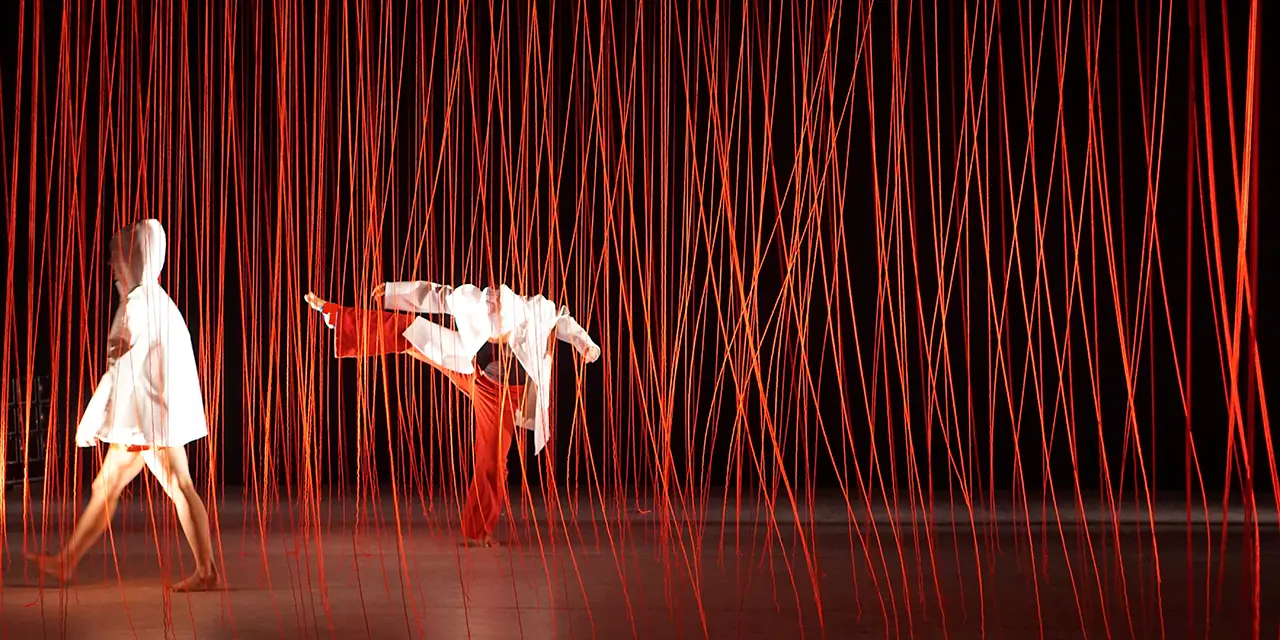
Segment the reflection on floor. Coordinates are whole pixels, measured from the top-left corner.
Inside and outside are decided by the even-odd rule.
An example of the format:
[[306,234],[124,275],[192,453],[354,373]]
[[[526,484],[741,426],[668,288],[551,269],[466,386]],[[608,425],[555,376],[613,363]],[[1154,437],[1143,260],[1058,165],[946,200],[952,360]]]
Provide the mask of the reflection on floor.
[[125,637],[276,638],[750,638],[934,638],[1207,637],[1253,638],[1255,619],[1263,637],[1277,637],[1280,622],[1280,561],[1274,513],[1262,528],[1260,616],[1251,614],[1241,513],[1233,512],[1223,555],[1220,517],[1214,521],[1211,542],[1200,515],[1187,535],[1187,508],[1175,500],[1153,509],[1154,528],[1137,504],[1125,508],[1114,527],[1109,509],[1061,504],[1059,527],[1051,503],[976,513],[946,502],[931,511],[859,507],[851,519],[843,498],[822,498],[796,512],[780,504],[771,522],[755,504],[723,509],[721,496],[691,510],[700,517],[659,517],[679,510],[623,498],[606,510],[566,507],[550,518],[545,507],[516,507],[516,519],[503,526],[501,546],[486,549],[459,546],[453,505],[424,506],[417,498],[395,510],[392,498],[330,500],[311,510],[280,505],[263,518],[237,494],[222,500],[217,511],[225,592],[168,595],[162,585],[176,581],[191,558],[167,504],[137,492],[122,506],[111,535],[85,559],[74,584],[61,588],[43,582],[22,559],[22,551],[54,547],[74,520],[70,500],[43,509],[37,496],[25,510],[19,496],[8,495],[0,609],[0,638],[116,638]]

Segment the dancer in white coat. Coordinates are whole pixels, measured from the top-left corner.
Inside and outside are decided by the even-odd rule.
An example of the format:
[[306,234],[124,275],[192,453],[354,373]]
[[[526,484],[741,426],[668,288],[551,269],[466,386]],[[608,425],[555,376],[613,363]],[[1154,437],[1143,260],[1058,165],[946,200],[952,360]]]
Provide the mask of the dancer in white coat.
[[[549,414],[554,346],[558,340],[573,346],[585,362],[594,362],[602,355],[599,347],[565,307],[559,307],[542,296],[524,297],[505,285],[481,289],[473,285],[450,286],[424,281],[384,283],[373,292],[385,310],[360,309],[333,304],[310,292],[305,298],[334,331],[334,354],[341,358],[401,354],[416,357],[442,372],[473,401],[475,421],[474,471],[462,515],[462,532],[471,542],[486,546],[493,543],[492,535],[507,501],[506,486],[507,457],[517,426],[533,431],[535,455],[543,450],[550,438]],[[456,331],[420,317],[419,313],[453,315]]]
[[101,442],[109,445],[86,509],[64,549],[51,556],[30,556],[45,572],[62,581],[70,580],[81,557],[109,525],[120,495],[144,465],[155,475],[166,494],[175,504],[183,530],[195,557],[194,573],[173,587],[175,591],[205,591],[218,585],[207,512],[193,484],[184,445],[208,435],[191,337],[181,313],[157,280],[166,257],[166,236],[159,221],[147,220],[123,229],[111,242],[111,267],[121,298],[108,338],[108,366],[77,428],[76,441],[79,447],[92,447]]

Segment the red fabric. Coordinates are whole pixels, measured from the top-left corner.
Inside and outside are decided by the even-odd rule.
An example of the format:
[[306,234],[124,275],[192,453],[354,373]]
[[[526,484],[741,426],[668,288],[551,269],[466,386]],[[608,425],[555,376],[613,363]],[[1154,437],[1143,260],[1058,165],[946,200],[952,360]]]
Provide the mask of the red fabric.
[[475,422],[475,461],[472,478],[462,516],[463,535],[472,539],[483,539],[492,535],[507,499],[506,461],[515,432],[515,415],[523,400],[524,386],[503,385],[479,373],[463,374],[445,369],[422,358],[402,334],[416,316],[411,314],[359,309],[327,304],[322,312],[328,315],[335,332],[334,341],[335,356],[340,358],[398,354],[407,354],[417,357],[443,373],[459,388],[470,396],[474,406]]
[[515,414],[523,399],[523,387],[502,385],[483,375],[472,374],[470,394],[474,405],[475,421],[475,466],[462,517],[462,529],[464,536],[473,539],[487,538],[493,533],[503,508],[507,503],[507,458],[515,431]]
[[325,305],[323,312],[328,315],[335,332],[334,341],[335,357],[344,358],[406,353],[412,350],[412,345],[403,337],[403,333],[416,317],[410,314],[342,307],[331,303]]

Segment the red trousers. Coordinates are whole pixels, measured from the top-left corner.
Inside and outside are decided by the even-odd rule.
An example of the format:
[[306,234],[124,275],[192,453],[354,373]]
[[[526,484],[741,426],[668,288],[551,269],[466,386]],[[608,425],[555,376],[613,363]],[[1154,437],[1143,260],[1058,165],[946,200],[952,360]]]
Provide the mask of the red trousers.
[[410,314],[349,308],[328,303],[324,310],[335,330],[335,356],[340,358],[396,354],[407,354],[426,362],[449,377],[452,382],[473,400],[475,419],[475,459],[474,470],[462,517],[463,536],[473,539],[483,539],[492,535],[507,499],[506,462],[515,429],[515,414],[524,397],[523,386],[510,386],[501,384],[480,373],[464,374],[445,369],[421,356],[401,334],[417,316]]

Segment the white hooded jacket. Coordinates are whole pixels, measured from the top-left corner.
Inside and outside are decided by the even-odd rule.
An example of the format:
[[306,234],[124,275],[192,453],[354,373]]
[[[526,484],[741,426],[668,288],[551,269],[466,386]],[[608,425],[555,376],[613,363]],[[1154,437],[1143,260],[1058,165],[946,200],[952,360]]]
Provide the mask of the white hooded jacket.
[[402,333],[406,340],[428,359],[446,369],[465,374],[474,373],[473,360],[480,348],[492,338],[507,336],[506,342],[528,376],[522,408],[516,417],[517,424],[534,432],[535,455],[545,447],[550,435],[549,414],[553,353],[553,338],[569,343],[589,362],[599,357],[600,350],[590,336],[569,313],[566,307],[559,307],[540,295],[528,299],[516,294],[508,286],[480,289],[470,284],[455,288],[430,282],[392,282],[385,285],[384,306],[387,310],[417,313],[446,313],[455,316],[456,331],[419,317]]
[[156,220],[147,220],[123,229],[114,239],[125,273],[116,273],[116,286],[123,296],[111,326],[108,343],[108,368],[95,391],[77,429],[77,441],[83,446],[91,446],[93,436],[104,442],[127,445],[162,447],[181,446],[208,435],[207,427],[192,341],[183,316],[157,280],[166,258],[166,237],[162,225]]

